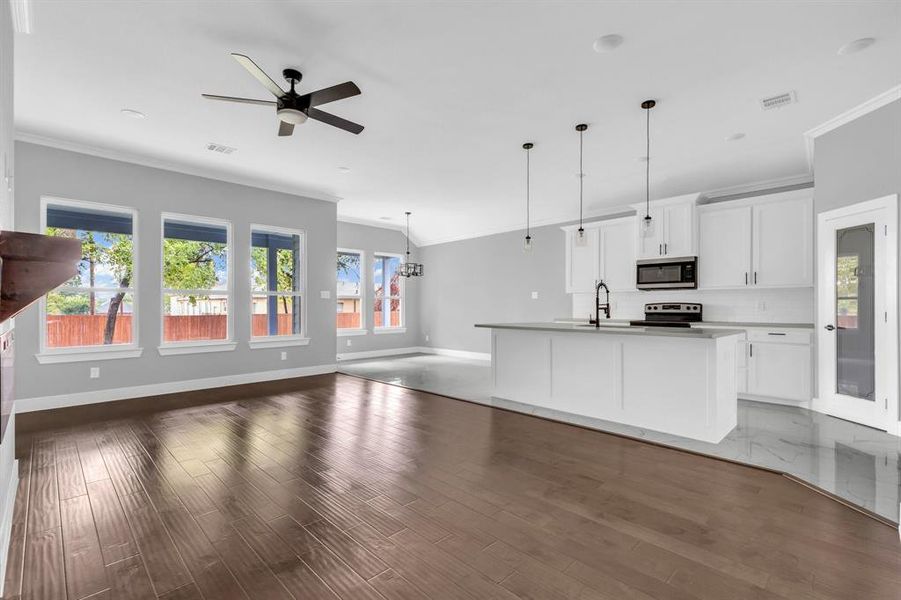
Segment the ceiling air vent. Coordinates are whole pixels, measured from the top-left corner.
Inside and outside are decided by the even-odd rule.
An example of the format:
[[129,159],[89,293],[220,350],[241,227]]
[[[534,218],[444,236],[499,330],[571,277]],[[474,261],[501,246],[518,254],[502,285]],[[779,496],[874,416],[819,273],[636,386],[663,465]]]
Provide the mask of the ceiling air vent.
[[782,107],[797,102],[795,91],[791,91],[785,93],[761,99],[760,101],[762,109],[769,110]]
[[215,143],[208,143],[207,150],[223,154],[230,154],[236,151],[236,148],[223,145]]

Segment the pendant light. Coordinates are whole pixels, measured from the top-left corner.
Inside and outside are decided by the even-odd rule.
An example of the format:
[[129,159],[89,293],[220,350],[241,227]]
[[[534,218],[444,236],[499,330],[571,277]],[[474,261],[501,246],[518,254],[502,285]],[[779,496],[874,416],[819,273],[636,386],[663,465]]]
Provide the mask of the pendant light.
[[526,234],[524,240],[523,251],[528,253],[532,251],[532,238],[530,234],[530,150],[535,146],[531,141],[523,144],[523,148],[526,152]]
[[646,214],[643,219],[642,224],[644,235],[650,235],[653,229],[653,220],[649,211],[649,178],[650,156],[650,141],[649,126],[650,110],[656,106],[656,100],[647,100],[641,103],[641,108],[645,110],[646,114],[646,153],[645,157],[646,165]]
[[423,264],[413,262],[410,260],[409,239],[409,221],[411,213],[410,211],[405,212],[406,218],[406,233],[405,237],[406,245],[406,261],[400,265],[398,269],[398,274],[404,277],[417,277],[423,275]]
[[584,132],[589,126],[585,123],[576,125],[575,129],[579,132],[579,170],[578,174],[579,180],[579,227],[577,231],[577,236],[575,242],[577,246],[583,246],[587,245],[587,238],[583,226],[583,184],[584,180],[583,163],[583,136]]

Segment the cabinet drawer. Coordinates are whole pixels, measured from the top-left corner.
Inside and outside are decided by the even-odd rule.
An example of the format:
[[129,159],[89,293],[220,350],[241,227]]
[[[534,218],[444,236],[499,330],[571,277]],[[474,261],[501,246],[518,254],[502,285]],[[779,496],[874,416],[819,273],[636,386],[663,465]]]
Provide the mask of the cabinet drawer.
[[787,330],[774,329],[770,330],[764,329],[749,329],[747,338],[749,342],[783,343],[790,344],[802,344],[809,345],[811,342],[811,336],[812,332],[807,331]]

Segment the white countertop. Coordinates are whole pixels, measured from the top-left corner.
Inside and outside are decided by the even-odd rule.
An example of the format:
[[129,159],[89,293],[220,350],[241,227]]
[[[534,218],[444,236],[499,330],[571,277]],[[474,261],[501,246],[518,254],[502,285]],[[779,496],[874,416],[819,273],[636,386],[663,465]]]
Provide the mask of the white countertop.
[[[793,329],[812,329],[816,326],[812,323],[765,322],[733,321],[703,321],[699,323],[693,323],[691,327],[731,327],[744,329],[749,328]],[[587,323],[587,320],[568,317],[563,318],[555,318],[554,323],[583,324]],[[610,319],[605,321],[612,324],[628,324],[630,319]]]
[[650,327],[630,326],[628,321],[612,320],[602,322],[600,327],[579,323],[547,322],[525,323],[513,323],[475,324],[475,327],[497,329],[505,329],[531,331],[547,331],[565,333],[578,333],[594,335],[630,335],[664,337],[676,337],[696,339],[710,339],[733,335],[740,335],[745,332],[741,329],[730,329],[695,327]]

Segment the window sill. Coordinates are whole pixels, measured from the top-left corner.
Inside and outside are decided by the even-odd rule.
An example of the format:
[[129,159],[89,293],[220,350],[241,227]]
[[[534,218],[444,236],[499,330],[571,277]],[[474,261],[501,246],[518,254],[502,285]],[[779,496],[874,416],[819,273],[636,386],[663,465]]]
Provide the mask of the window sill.
[[360,336],[369,334],[367,330],[363,328],[359,328],[355,329],[337,329],[337,336],[339,337]]
[[392,327],[388,328],[374,328],[373,333],[377,335],[388,334],[401,334],[406,333],[406,327]]
[[35,357],[40,364],[50,364],[120,359],[137,358],[142,355],[143,349],[134,347],[100,348],[52,351],[36,354]]
[[248,343],[251,349],[275,348],[279,347],[302,346],[306,346],[310,344],[310,338],[282,336],[280,337],[274,337],[270,339],[263,338],[250,340]]
[[237,347],[237,342],[225,341],[212,341],[206,342],[160,345],[157,352],[162,356],[203,353],[232,351]]

